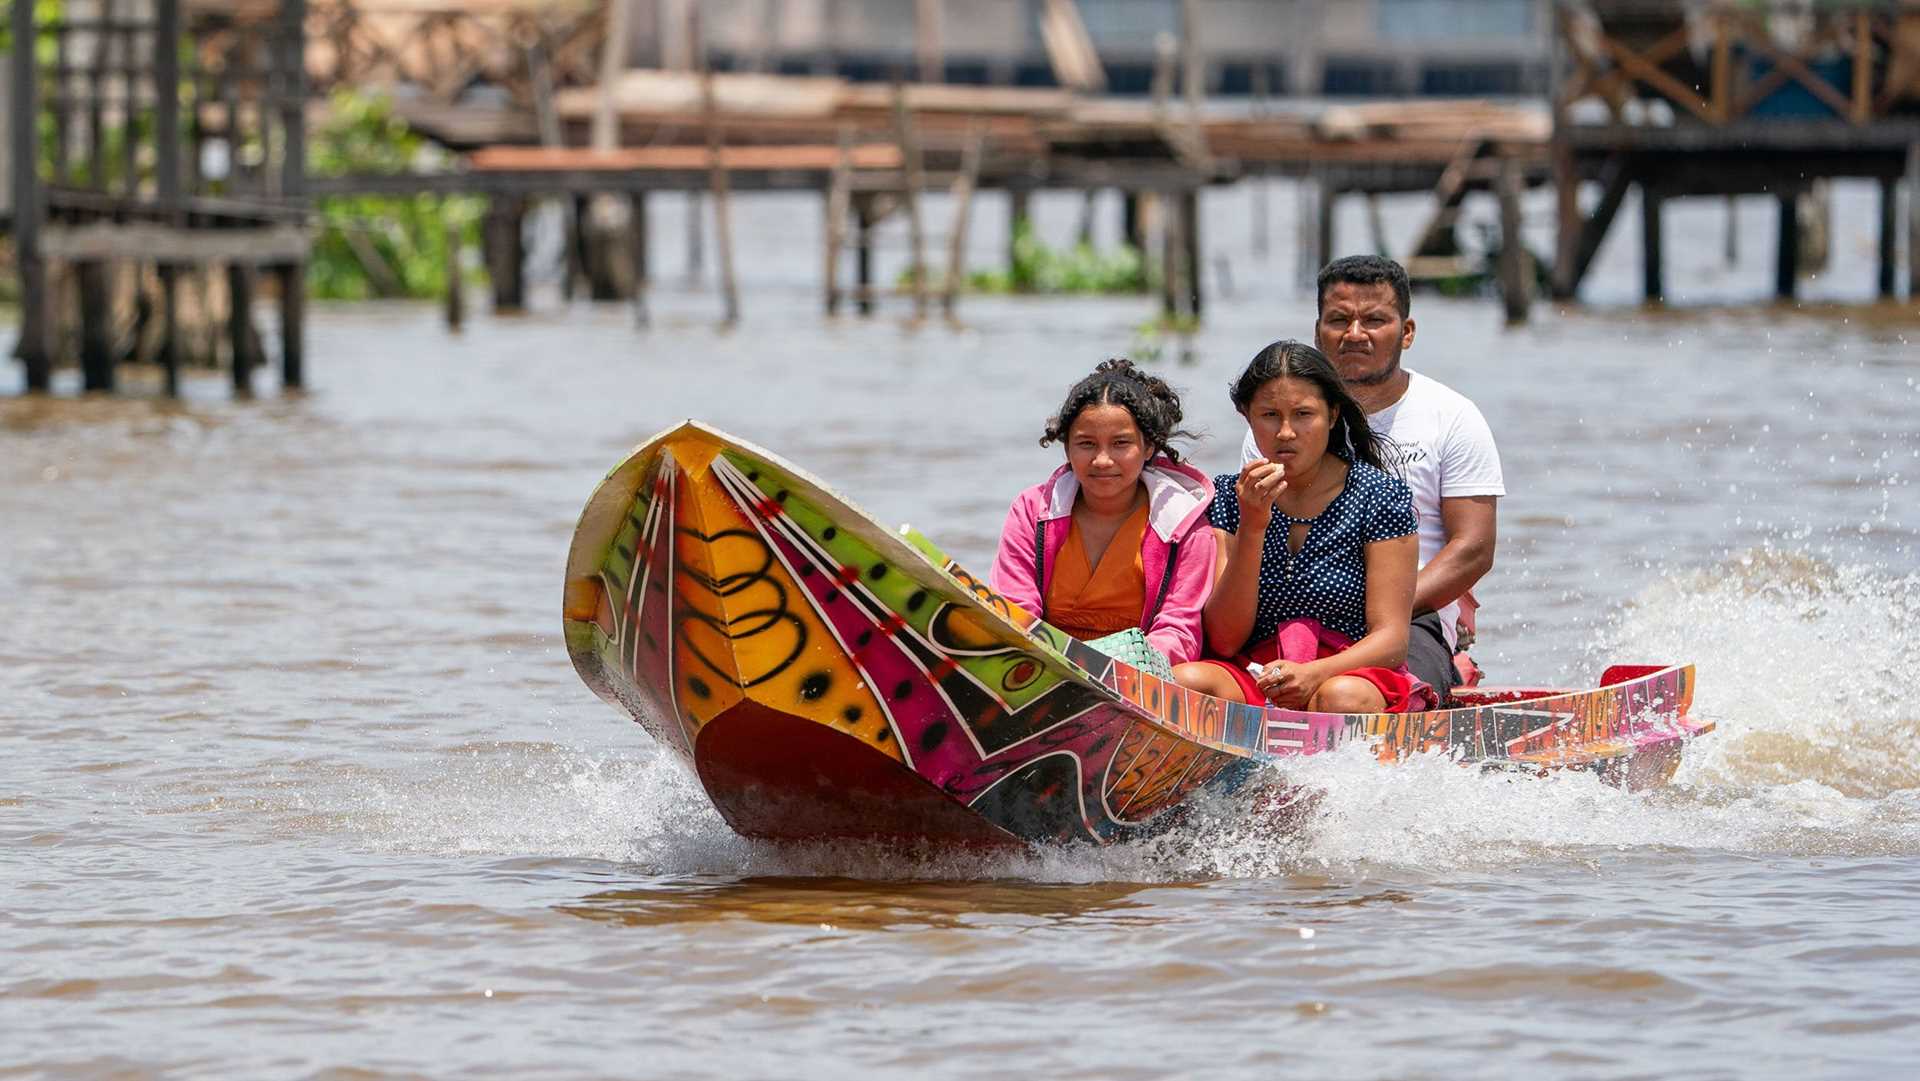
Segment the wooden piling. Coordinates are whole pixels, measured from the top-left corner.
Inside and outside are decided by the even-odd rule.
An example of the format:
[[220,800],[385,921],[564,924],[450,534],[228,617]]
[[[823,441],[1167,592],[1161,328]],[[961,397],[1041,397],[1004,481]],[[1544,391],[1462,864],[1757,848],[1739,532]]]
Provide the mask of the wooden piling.
[[80,317],[81,358],[84,390],[90,392],[111,392],[115,387],[115,369],[111,337],[113,323],[106,263],[96,260],[85,260],[75,266],[75,279]]
[[1188,305],[1191,295],[1189,276],[1194,268],[1188,261],[1189,248],[1186,241],[1188,204],[1184,193],[1169,193],[1164,202],[1165,208],[1162,244],[1162,312],[1164,320],[1172,322],[1193,314]]
[[[1030,192],[1023,188],[1010,188],[1008,192],[1009,208],[1006,264],[1011,270],[1017,263],[1017,242],[1023,226],[1030,227]],[[1016,284],[1016,292],[1020,288]]]
[[1121,212],[1121,235],[1124,243],[1139,252],[1144,253],[1146,248],[1142,213],[1142,196],[1138,191],[1128,190],[1122,193]]
[[926,318],[928,307],[928,287],[924,245],[923,223],[920,211],[919,194],[923,181],[917,136],[905,86],[897,81],[893,89],[893,106],[896,134],[902,161],[902,197],[907,215],[911,258],[910,270],[912,283],[915,320]]
[[1552,148],[1552,163],[1556,200],[1556,241],[1551,280],[1551,291],[1554,298],[1564,300],[1573,299],[1578,284],[1579,272],[1576,268],[1583,221],[1579,206],[1579,177],[1573,151],[1564,134],[1557,129],[1565,122],[1563,117],[1557,121]]
[[1335,215],[1337,208],[1338,192],[1329,179],[1323,176],[1317,179],[1317,196],[1315,200],[1316,232],[1314,274],[1327,265],[1335,258]]
[[39,86],[35,49],[19,45],[36,41],[33,3],[17,2],[12,5],[10,26],[13,42],[9,104],[12,121],[9,127],[13,242],[20,283],[20,325],[14,353],[24,364],[28,393],[46,393],[51,387],[51,356],[47,345],[46,276],[39,240],[44,209],[37,170],[39,131],[31,119],[38,116]]
[[304,263],[296,261],[279,265],[275,270],[279,291],[282,342],[281,361],[281,386],[283,391],[304,389],[304,362],[305,272]]
[[565,263],[562,274],[561,293],[563,301],[571,303],[575,296],[577,283],[590,277],[586,250],[589,243],[588,226],[590,215],[590,196],[576,193],[570,200],[563,201],[566,211],[563,229],[565,236]]
[[1642,200],[1642,242],[1643,298],[1645,303],[1655,305],[1663,303],[1664,296],[1663,273],[1663,253],[1662,194],[1642,178],[1640,185]]
[[254,336],[251,320],[254,281],[251,268],[241,263],[231,263],[227,268],[229,300],[229,331],[233,392],[238,397],[251,397],[253,393],[252,374],[256,359]]
[[1883,177],[1880,184],[1880,214],[1878,240],[1878,297],[1891,300],[1897,293],[1899,183],[1895,177]]
[[1725,218],[1723,258],[1728,267],[1736,265],[1738,261],[1738,195],[1729,194],[1725,200]]
[[703,125],[706,129],[709,160],[709,178],[714,207],[716,243],[718,247],[723,307],[722,324],[729,327],[738,324],[740,312],[732,255],[729,188],[728,179],[721,152],[723,133],[714,90],[713,75],[702,54],[699,66],[702,92]]
[[1785,301],[1794,299],[1798,275],[1798,261],[1801,244],[1798,208],[1799,192],[1790,191],[1778,194],[1778,245],[1776,255],[1776,298]]
[[926,83],[944,83],[945,71],[945,59],[942,41],[943,5],[942,0],[915,0],[916,45],[915,49],[919,81]]
[[954,181],[951,195],[955,210],[949,245],[947,270],[943,283],[942,306],[945,317],[950,321],[955,318],[958,295],[965,275],[965,243],[968,230],[971,203],[983,151],[984,131],[982,123],[977,119],[971,124],[968,142],[964,145],[960,174]]
[[461,233],[457,223],[444,223],[446,267],[444,290],[444,310],[447,329],[454,334],[462,331],[464,320],[464,292],[461,267],[462,245]]
[[631,231],[630,240],[633,275],[636,283],[650,282],[651,253],[648,192],[638,191],[631,194],[629,200]]
[[1498,263],[1498,272],[1506,321],[1510,326],[1526,323],[1532,294],[1532,272],[1529,259],[1522,240],[1521,198],[1523,183],[1518,164],[1510,155],[1501,159],[1498,191],[1501,225],[1501,244]]
[[631,271],[630,296],[634,309],[637,325],[646,326],[650,321],[648,298],[649,276],[649,228],[647,195],[643,190],[629,195],[629,239]]
[[702,208],[703,201],[699,192],[690,190],[686,193],[685,202],[686,258],[685,278],[689,285],[697,285],[704,275],[704,212]]
[[842,123],[839,128],[838,152],[832,172],[826,202],[826,215],[824,265],[825,312],[829,316],[836,316],[842,297],[839,266],[841,255],[846,243],[847,220],[850,202],[852,136],[851,124]]
[[1181,258],[1185,273],[1184,280],[1186,313],[1195,321],[1202,317],[1204,308],[1202,279],[1201,234],[1199,211],[1199,190],[1195,188],[1182,192],[1178,198],[1179,214],[1182,220],[1181,245]]
[[161,290],[162,337],[160,358],[163,368],[165,393],[170,399],[180,396],[179,371],[183,346],[179,326],[178,283],[179,269],[175,264],[162,263],[158,268]]
[[524,273],[523,267],[525,252],[522,231],[525,200],[518,197],[496,196],[491,199],[484,223],[486,242],[486,258],[492,290],[493,306],[496,314],[518,314],[525,311]]
[[873,268],[872,264],[874,212],[871,195],[862,194],[855,199],[856,243],[855,273],[856,283],[856,311],[863,316],[870,316],[874,313]]
[[1907,206],[1908,255],[1909,273],[1908,295],[1910,300],[1920,300],[1920,142],[1915,142],[1908,147],[1906,171],[1908,193]]
[[[1269,258],[1271,245],[1269,206],[1269,181],[1265,175],[1256,174],[1250,177],[1252,229],[1252,251],[1255,258],[1263,262]],[[1267,119],[1269,112],[1270,77],[1268,65],[1263,61],[1254,64],[1251,73],[1251,112],[1255,119]]]

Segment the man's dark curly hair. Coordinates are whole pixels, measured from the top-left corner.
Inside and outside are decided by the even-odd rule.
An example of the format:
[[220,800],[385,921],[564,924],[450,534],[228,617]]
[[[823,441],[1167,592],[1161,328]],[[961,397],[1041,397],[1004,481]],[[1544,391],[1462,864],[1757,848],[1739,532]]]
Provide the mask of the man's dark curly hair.
[[1356,255],[1336,259],[1322,268],[1317,277],[1316,312],[1322,311],[1329,286],[1340,284],[1371,285],[1385,283],[1392,287],[1400,315],[1404,319],[1410,315],[1410,286],[1408,274],[1402,265],[1391,259],[1375,255]]

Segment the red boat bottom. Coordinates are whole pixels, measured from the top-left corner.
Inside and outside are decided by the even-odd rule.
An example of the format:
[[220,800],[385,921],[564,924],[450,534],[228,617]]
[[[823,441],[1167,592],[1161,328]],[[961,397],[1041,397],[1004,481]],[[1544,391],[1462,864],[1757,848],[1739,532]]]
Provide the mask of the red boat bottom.
[[977,815],[902,765],[862,741],[810,720],[795,717],[745,700],[715,717],[701,728],[694,747],[696,770],[711,800],[734,830],[744,836],[780,840],[856,839],[981,847],[1019,846],[1019,839]]

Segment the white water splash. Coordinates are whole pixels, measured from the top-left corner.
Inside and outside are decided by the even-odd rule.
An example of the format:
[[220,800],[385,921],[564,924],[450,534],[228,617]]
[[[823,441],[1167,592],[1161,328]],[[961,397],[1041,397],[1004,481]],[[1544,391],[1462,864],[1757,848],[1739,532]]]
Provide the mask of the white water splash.
[[362,778],[348,827],[390,850],[549,856],[614,861],[651,874],[843,876],[870,879],[1017,879],[1042,882],[1157,881],[1391,870],[1430,873],[1551,861],[1596,863],[1637,848],[1707,849],[1753,853],[1920,854],[1920,727],[1904,686],[1920,655],[1909,625],[1920,598],[1920,577],[1825,565],[1803,556],[1763,551],[1658,583],[1622,612],[1594,646],[1595,655],[1688,658],[1699,672],[1695,711],[1716,721],[1718,730],[1689,746],[1673,785],[1648,794],[1621,791],[1584,772],[1534,777],[1462,767],[1435,754],[1384,766],[1362,747],[1278,763],[1266,780],[1319,794],[1302,820],[1282,825],[1248,811],[1257,801],[1247,796],[1203,806],[1190,826],[1153,840],[1101,849],[1077,847],[1013,853],[934,852],[861,844],[777,845],[747,841],[731,833],[685,766],[644,743],[631,756],[533,743],[483,744],[445,754],[432,781],[406,775]]

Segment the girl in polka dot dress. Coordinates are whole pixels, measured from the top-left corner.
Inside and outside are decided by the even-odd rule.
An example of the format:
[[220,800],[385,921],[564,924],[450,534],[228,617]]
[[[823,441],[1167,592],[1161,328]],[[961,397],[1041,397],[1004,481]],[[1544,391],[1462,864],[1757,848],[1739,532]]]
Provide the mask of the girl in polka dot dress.
[[1215,585],[1202,613],[1208,658],[1176,668],[1179,683],[1230,700],[1325,712],[1376,713],[1434,708],[1433,690],[1406,671],[1405,659],[1418,556],[1415,513],[1408,486],[1385,470],[1364,412],[1347,392],[1326,356],[1309,344],[1281,340],[1257,353],[1230,391],[1263,456],[1234,473],[1217,476],[1209,517],[1218,541]]

